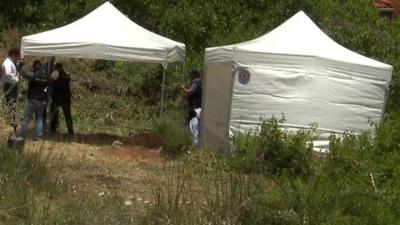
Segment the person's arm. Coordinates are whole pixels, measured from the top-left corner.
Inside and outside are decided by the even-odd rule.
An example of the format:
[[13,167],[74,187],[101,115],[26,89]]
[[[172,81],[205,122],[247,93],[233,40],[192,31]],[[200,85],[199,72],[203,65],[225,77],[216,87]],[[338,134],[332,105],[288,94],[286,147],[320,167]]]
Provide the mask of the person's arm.
[[183,85],[181,85],[181,89],[183,93],[184,96],[187,97],[191,95],[196,90],[197,86],[196,82],[195,84],[194,82],[189,89],[185,88],[185,86]]
[[21,61],[17,64],[16,68],[18,73],[21,73],[23,68],[25,65],[26,64],[22,61]]
[[30,81],[35,79],[38,76],[42,75],[43,71],[38,71],[34,72],[30,71],[28,66],[25,66],[22,68],[20,73],[22,77]]
[[50,74],[49,81],[50,79],[50,83],[52,83],[56,80],[57,80],[59,76],[59,72],[56,70],[55,70]]

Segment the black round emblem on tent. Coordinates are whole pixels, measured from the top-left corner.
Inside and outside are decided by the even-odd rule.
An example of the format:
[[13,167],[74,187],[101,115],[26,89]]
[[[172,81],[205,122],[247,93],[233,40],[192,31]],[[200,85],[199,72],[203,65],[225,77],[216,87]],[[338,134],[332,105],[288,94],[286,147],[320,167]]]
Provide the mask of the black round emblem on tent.
[[251,75],[249,71],[244,69],[240,69],[242,70],[239,70],[239,76],[238,74],[239,82],[242,84],[247,84],[250,80]]

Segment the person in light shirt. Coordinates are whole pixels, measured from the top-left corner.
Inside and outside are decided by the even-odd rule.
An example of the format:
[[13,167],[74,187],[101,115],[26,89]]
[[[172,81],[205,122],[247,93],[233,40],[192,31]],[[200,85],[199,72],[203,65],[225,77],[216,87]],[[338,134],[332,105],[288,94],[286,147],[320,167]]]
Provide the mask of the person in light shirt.
[[23,58],[23,56],[18,48],[13,48],[8,51],[8,57],[3,61],[1,71],[1,80],[3,84],[3,90],[8,111],[12,113],[12,123],[16,123],[15,119],[16,113],[16,107],[18,95],[18,91],[19,77],[18,71],[22,68],[23,64],[21,61]]

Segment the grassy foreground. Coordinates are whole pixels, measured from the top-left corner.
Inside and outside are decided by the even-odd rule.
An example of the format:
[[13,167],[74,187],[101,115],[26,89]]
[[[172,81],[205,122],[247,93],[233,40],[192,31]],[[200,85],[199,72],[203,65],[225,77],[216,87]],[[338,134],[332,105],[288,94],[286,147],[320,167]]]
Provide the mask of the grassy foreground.
[[[315,137],[313,130],[303,130],[293,134],[279,128],[277,119],[267,120],[257,132],[237,135],[233,140],[235,155],[228,157],[222,156],[212,150],[199,150],[192,147],[189,133],[182,125],[181,103],[176,91],[177,79],[171,79],[168,85],[167,116],[160,119],[158,101],[159,67],[153,66],[118,64],[93,72],[99,62],[64,60],[73,75],[73,113],[77,137],[49,136],[40,141],[28,141],[22,153],[6,147],[6,140],[11,131],[2,113],[0,127],[0,224],[178,224],[230,224],[245,225],[286,224],[400,224],[399,202],[400,171],[398,167],[400,159],[400,114],[392,100],[390,113],[386,115],[384,123],[380,125],[374,138],[369,133],[358,137],[345,133],[340,139],[331,137],[330,155],[315,156],[310,143]],[[147,145],[132,141],[128,133],[133,131],[146,131],[161,139],[162,151],[155,145]],[[148,74],[151,79],[126,76],[135,71],[141,74]],[[172,77],[180,75],[177,68],[169,73]],[[21,107],[26,102],[22,92]],[[155,89],[148,92],[148,86]],[[61,133],[65,131],[62,122]]]
[[[314,137],[310,129],[293,134],[277,128],[278,120],[272,119],[265,122],[258,132],[240,135],[233,139],[237,152],[233,157],[227,158],[208,150],[192,150],[190,154],[183,152],[172,160],[168,160],[154,149],[142,149],[146,154],[125,157],[117,152],[139,152],[138,148],[131,146],[114,146],[106,144],[81,143],[60,137],[33,142],[29,140],[21,153],[4,145],[8,133],[2,131],[0,153],[0,224],[276,224],[398,224],[400,216],[398,212],[399,200],[398,138],[399,134],[391,129],[395,122],[382,124],[376,138],[372,139],[368,134],[358,137],[346,133],[341,139],[331,138],[331,153],[323,157],[314,156],[310,142]],[[187,145],[185,151],[191,147]]]

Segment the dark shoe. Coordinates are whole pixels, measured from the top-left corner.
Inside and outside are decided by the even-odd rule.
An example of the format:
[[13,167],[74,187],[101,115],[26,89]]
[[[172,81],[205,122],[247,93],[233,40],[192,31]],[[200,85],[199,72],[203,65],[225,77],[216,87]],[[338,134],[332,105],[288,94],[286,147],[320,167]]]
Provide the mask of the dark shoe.
[[8,138],[8,143],[7,143],[9,148],[20,147],[20,146],[24,146],[25,142],[25,139],[24,138],[20,136],[13,135]]

